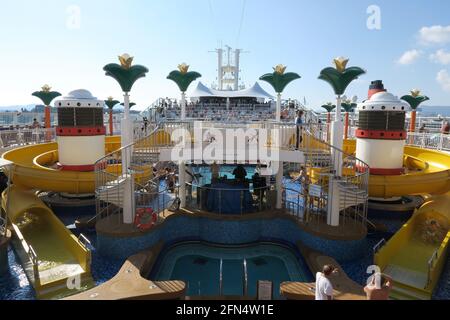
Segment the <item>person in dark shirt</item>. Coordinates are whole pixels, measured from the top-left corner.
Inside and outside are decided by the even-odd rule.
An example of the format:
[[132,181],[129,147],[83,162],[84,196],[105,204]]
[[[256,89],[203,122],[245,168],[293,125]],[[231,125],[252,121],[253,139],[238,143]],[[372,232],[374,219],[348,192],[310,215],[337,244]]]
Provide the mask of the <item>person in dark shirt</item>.
[[296,132],[296,150],[298,150],[300,145],[302,142],[302,130],[303,120],[302,118],[304,114],[303,111],[299,110],[298,112],[297,110],[297,117],[295,118]]
[[247,175],[247,173],[243,165],[241,164],[240,164],[234,169],[233,174],[234,175],[237,182],[244,182]]

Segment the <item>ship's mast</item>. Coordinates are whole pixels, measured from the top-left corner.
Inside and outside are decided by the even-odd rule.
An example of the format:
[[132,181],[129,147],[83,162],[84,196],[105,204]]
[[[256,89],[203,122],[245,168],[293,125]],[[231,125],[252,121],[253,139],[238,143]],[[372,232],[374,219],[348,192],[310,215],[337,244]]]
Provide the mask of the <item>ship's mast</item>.
[[242,88],[239,84],[240,80],[240,56],[243,51],[240,49],[233,50],[230,46],[225,46],[227,55],[226,60],[226,64],[224,64],[224,56],[225,50],[221,48],[215,50],[218,56],[218,75],[217,79],[218,83],[217,90],[227,90],[236,91]]

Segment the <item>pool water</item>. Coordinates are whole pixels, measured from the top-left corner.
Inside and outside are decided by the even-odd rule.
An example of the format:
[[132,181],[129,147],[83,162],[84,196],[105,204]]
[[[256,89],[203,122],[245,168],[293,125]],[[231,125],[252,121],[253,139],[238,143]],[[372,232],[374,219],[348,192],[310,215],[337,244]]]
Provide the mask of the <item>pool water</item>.
[[[166,251],[158,267],[153,280],[161,281],[174,280],[183,280],[187,285],[187,295],[192,296],[242,296],[244,291],[244,277],[245,271],[244,260],[247,264],[248,296],[257,296],[257,282],[261,280],[272,281],[274,299],[280,299],[279,290],[281,282],[290,281],[311,282],[311,276],[309,271],[290,249],[274,244],[260,244],[248,246],[229,246],[225,247],[199,243],[188,243],[178,245]],[[220,291],[220,286],[221,262],[223,284],[222,295]]]

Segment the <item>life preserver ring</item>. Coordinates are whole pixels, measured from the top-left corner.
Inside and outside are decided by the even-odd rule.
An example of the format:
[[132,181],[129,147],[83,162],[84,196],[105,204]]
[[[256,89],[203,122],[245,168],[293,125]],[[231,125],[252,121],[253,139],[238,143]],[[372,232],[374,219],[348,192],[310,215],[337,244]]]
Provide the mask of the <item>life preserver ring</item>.
[[151,229],[156,223],[158,219],[158,216],[156,212],[151,208],[138,208],[136,211],[135,219],[134,221],[134,225],[138,228],[143,231]]

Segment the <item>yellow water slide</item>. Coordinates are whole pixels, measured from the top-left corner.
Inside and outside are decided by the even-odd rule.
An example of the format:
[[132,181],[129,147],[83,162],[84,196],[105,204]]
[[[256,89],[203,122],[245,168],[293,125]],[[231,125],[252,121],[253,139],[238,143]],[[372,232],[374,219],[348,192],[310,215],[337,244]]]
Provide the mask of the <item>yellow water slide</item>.
[[[2,207],[6,210],[14,232],[13,244],[29,279],[35,289],[38,298],[53,298],[75,293],[80,289],[88,287],[93,284],[90,274],[91,256],[85,242],[75,237],[43,202],[39,198],[34,192],[38,191],[51,191],[72,193],[77,194],[94,192],[94,173],[62,172],[47,166],[54,165],[58,159],[57,147],[55,143],[28,146],[12,150],[2,156],[14,163],[11,174],[13,184],[8,193],[4,193],[2,199]],[[120,137],[108,137],[106,143],[106,152],[110,152],[120,147]]]
[[14,232],[13,244],[28,277],[34,288],[38,298],[52,298],[78,292],[73,290],[78,290],[91,285],[90,267],[91,259],[90,252],[85,243],[76,238],[40,199],[31,191],[26,191],[14,186],[9,189],[8,194],[4,193],[1,206],[8,208],[9,216]]
[[[397,176],[379,176],[371,175],[369,181],[369,196],[377,198],[388,198],[412,195],[428,196],[426,202],[401,229],[382,247],[375,254],[375,264],[379,266],[383,272],[392,276],[395,283],[392,298],[399,299],[430,299],[437,284],[446,260],[450,236],[450,153],[443,152],[410,146],[406,146],[404,160],[405,174]],[[344,144],[344,151],[348,154],[356,154],[356,140],[347,140]],[[344,168],[344,174],[355,174],[351,170]]]
[[[8,193],[4,193],[2,199],[2,207],[7,211],[14,230],[15,237],[13,243],[30,281],[34,287],[38,298],[53,298],[75,293],[73,290],[84,289],[92,284],[90,273],[91,256],[85,242],[75,237],[43,202],[36,196],[36,191],[46,191],[61,192],[73,194],[89,194],[95,192],[95,172],[66,172],[58,170],[54,165],[58,160],[58,147],[56,142],[46,144],[32,145],[12,150],[3,154],[3,158],[14,163],[11,174],[13,184]],[[135,149],[143,149],[170,143],[170,136],[161,130],[136,143]],[[105,150],[107,154],[119,149],[121,145],[120,137],[106,137]],[[151,175],[151,169],[147,168],[135,176],[136,180],[147,178]],[[109,164],[107,170],[113,172],[121,172],[121,164]],[[89,150],[80,150],[80,152],[89,152]]]
[[450,237],[450,192],[445,195],[436,196],[427,201],[399,231],[374,255],[375,264],[379,266],[383,272],[391,276],[394,280],[394,287],[391,297],[395,299],[430,299],[437,284],[443,268],[446,262]]
[[[371,175],[369,182],[369,196],[379,198],[388,198],[405,196],[410,195],[438,195],[447,193],[450,189],[450,153],[449,153],[409,146],[405,147],[404,165],[406,169],[406,173],[398,176],[379,176]],[[346,140],[344,146],[344,151],[349,154],[354,154],[356,149],[356,140]]]

